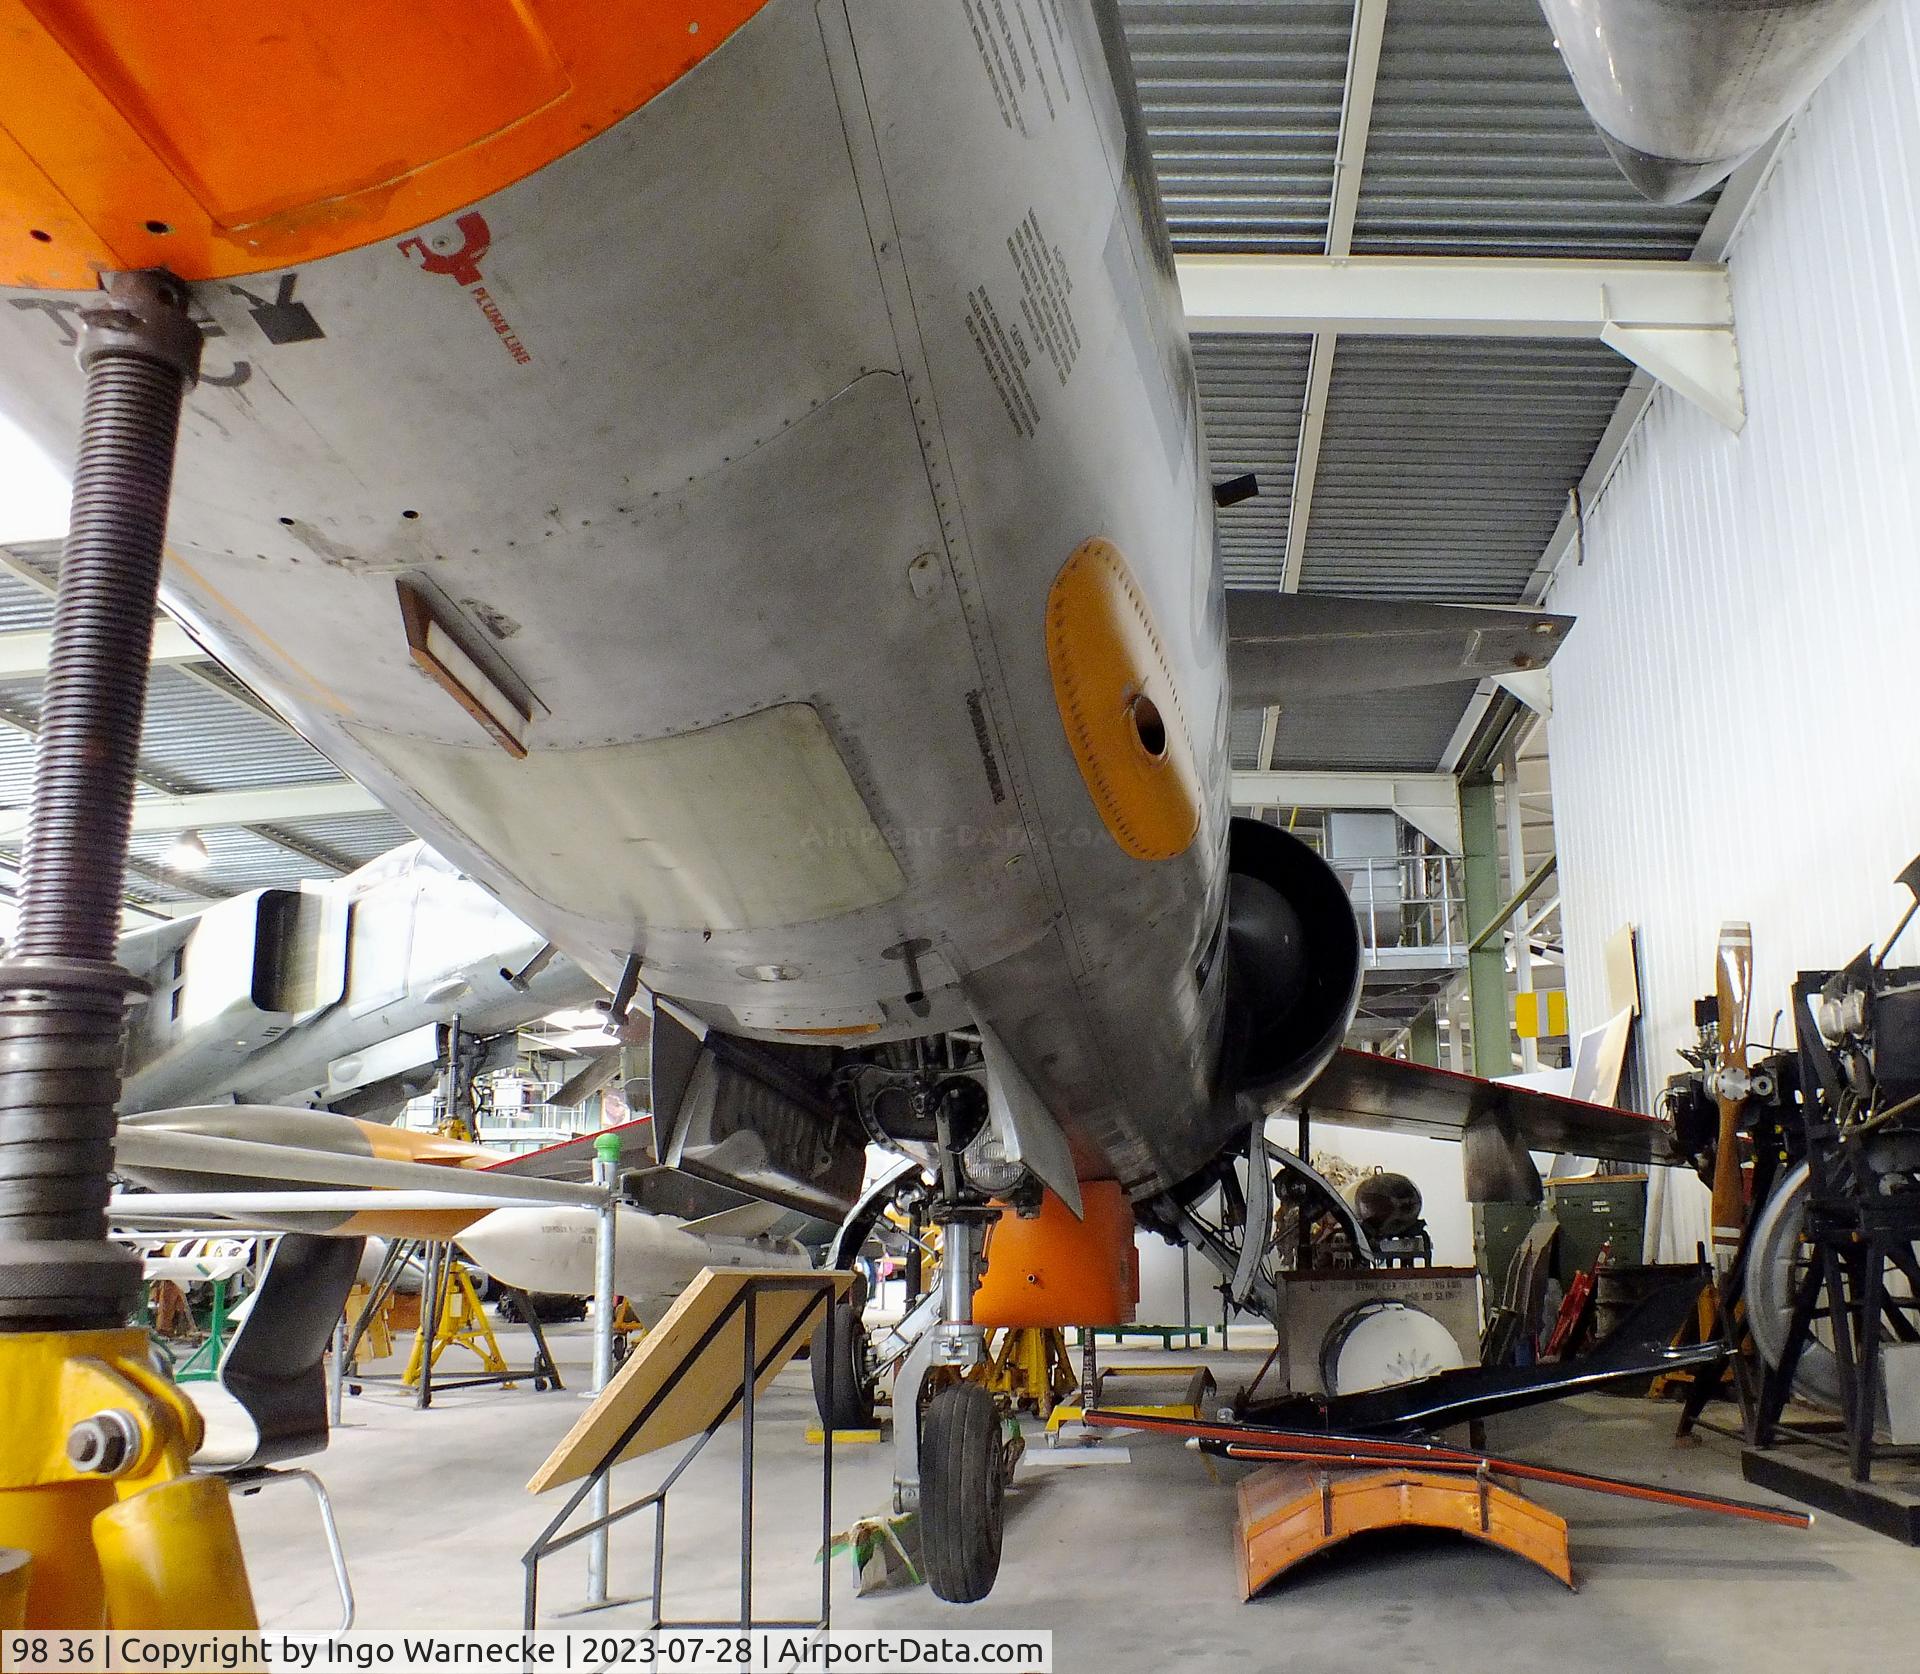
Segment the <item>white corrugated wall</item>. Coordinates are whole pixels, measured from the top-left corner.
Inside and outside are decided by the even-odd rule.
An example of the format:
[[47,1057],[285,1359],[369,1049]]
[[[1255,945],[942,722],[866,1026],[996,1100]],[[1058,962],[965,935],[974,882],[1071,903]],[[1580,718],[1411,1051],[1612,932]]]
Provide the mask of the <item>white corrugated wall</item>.
[[[1570,994],[1577,1029],[1601,1020],[1605,939],[1627,921],[1640,926],[1646,1084],[1658,1088],[1692,1037],[1691,1001],[1712,988],[1716,931],[1724,918],[1751,919],[1755,941],[1754,1036],[1764,1041],[1795,969],[1836,964],[1887,932],[1906,896],[1890,880],[1920,845],[1920,152],[1920,6],[1895,5],[1803,111],[1730,256],[1748,424],[1736,437],[1666,390],[1659,393],[1607,490],[1587,512],[1583,562],[1564,566],[1548,602],[1580,619],[1555,667],[1550,741]],[[1683,1259],[1706,1234],[1706,1192],[1678,1184],[1660,1221],[1660,1256]],[[1920,964],[1920,930],[1906,951]]]

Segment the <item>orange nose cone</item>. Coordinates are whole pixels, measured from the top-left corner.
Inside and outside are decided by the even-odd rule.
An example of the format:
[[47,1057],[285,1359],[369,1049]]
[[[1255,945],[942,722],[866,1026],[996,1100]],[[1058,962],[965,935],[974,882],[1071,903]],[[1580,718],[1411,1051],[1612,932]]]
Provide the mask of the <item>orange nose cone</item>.
[[218,0],[0,0],[0,283],[91,290],[97,270],[162,266],[188,279],[220,278],[302,263],[433,222],[489,197],[628,116],[721,45],[765,0],[324,0],[280,0],[258,7]]

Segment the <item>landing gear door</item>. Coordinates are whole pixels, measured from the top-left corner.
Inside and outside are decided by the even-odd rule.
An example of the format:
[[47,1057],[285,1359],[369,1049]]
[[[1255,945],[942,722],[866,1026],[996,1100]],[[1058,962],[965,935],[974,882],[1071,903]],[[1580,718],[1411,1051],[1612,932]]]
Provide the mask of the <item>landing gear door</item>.
[[656,1164],[666,1165],[673,1142],[676,1115],[682,1108],[701,1053],[705,1028],[666,1002],[655,1000],[652,1005],[653,1019],[650,1058],[645,1079],[647,1094],[645,1108],[653,1114],[651,1129]]
[[1070,1208],[1076,1218],[1085,1218],[1080,1187],[1068,1142],[1060,1127],[990,1025],[981,1024],[980,1032],[987,1073],[989,1121],[1007,1156],[1023,1164]]

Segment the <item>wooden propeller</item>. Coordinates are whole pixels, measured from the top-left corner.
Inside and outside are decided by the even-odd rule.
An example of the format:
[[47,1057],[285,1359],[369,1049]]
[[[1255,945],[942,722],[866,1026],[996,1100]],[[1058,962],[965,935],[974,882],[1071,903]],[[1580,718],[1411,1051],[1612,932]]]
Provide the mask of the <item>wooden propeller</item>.
[[1747,1038],[1751,1000],[1752,936],[1749,923],[1731,922],[1722,925],[1718,941],[1716,979],[1720,1075],[1715,1083],[1719,1124],[1712,1191],[1711,1220],[1715,1271],[1723,1275],[1734,1261],[1745,1215],[1738,1133],[1739,1117],[1746,1101]]

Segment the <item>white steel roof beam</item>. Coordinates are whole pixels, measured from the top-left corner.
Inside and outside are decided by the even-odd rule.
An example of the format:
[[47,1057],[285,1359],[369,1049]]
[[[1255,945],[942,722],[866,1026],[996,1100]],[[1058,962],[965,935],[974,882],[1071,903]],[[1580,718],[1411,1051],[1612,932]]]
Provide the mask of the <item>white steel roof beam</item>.
[[[1256,761],[1258,770],[1265,771],[1272,769],[1281,712],[1279,705],[1269,705],[1263,711]],[[1266,807],[1256,803],[1252,808],[1252,815],[1256,820],[1264,818]]]
[[[305,819],[379,812],[383,806],[368,792],[350,780],[342,780],[268,787],[254,790],[140,797],[134,801],[132,827],[134,833],[183,831],[188,829],[278,823]],[[27,809],[19,808],[0,812],[0,845],[15,845],[26,832]]]
[[1190,330],[1216,332],[1347,332],[1373,335],[1586,338],[1606,343],[1735,431],[1745,423],[1730,288],[1725,266],[1711,263],[1515,259],[1511,258],[1191,255],[1177,261]]
[[[1656,384],[1645,371],[1637,373],[1623,393],[1614,414],[1522,595],[1525,603],[1543,602],[1563,561],[1578,550],[1585,508],[1596,503],[1624,454],[1627,443],[1651,402]],[[1697,265],[1722,263],[1733,240],[1770,174],[1788,130],[1784,127],[1737,169],[1723,188],[1690,260]]]
[[[27,629],[0,633],[0,678],[10,679],[45,675],[47,671],[52,638],[51,629]],[[207,655],[179,624],[169,618],[155,618],[150,659],[152,666],[169,666],[206,660]]]
[[[1355,0],[1336,154],[1326,247],[1328,257],[1342,257],[1351,252],[1389,0]],[[1300,586],[1338,334],[1330,330],[1316,333],[1312,348],[1290,492],[1282,591],[1295,592]]]
[[1231,800],[1235,807],[1295,807],[1329,810],[1390,810],[1452,854],[1462,852],[1457,786],[1450,773],[1404,774],[1328,771],[1236,771],[1232,776]]
[[1603,330],[1731,332],[1734,321],[1726,267],[1714,263],[1508,258],[1192,254],[1176,258],[1189,324],[1200,331],[1251,333],[1349,330],[1362,334],[1599,337]]

